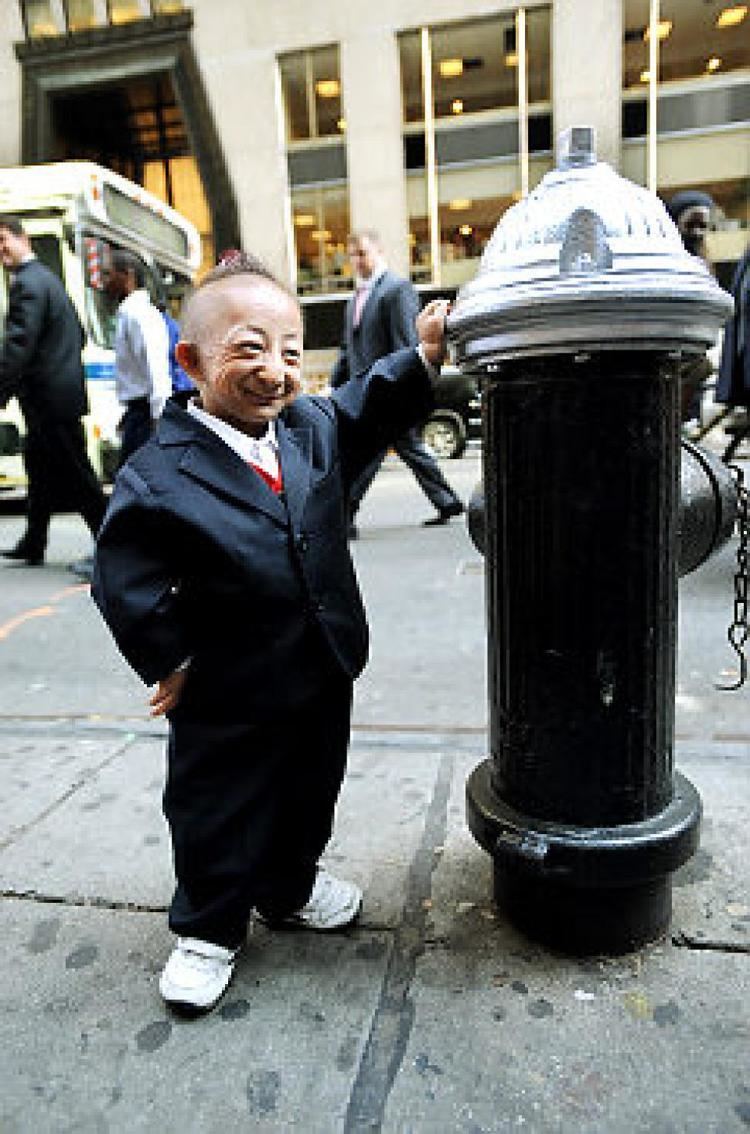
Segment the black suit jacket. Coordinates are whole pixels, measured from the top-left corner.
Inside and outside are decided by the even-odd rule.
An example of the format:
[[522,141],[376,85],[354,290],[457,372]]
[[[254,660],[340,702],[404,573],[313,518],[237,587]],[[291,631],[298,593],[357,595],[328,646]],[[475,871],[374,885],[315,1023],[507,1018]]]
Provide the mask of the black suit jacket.
[[394,351],[418,344],[415,322],[420,306],[418,297],[411,283],[387,270],[374,284],[367,298],[358,325],[354,325],[354,297],[350,298],[346,308],[344,331],[340,351],[331,376],[331,387],[338,388],[355,375],[363,373],[377,360]]
[[3,351],[0,360],[0,404],[16,394],[27,422],[43,419],[76,420],[85,415],[88,409],[81,355],[84,335],[78,316],[60,280],[35,258],[17,268],[10,290]]
[[221,440],[173,402],[168,403],[155,436],[121,469],[97,542],[93,595],[125,658],[148,685],[166,676],[188,657],[192,658],[179,712],[201,715],[219,713],[222,720],[267,718],[322,690],[332,669],[356,678],[366,662],[369,632],[348,548],[345,503],[351,482],[374,453],[430,410],[432,387],[417,353],[411,348],[387,358],[367,375],[326,398],[300,397],[277,419],[277,430],[284,489],[283,500]]

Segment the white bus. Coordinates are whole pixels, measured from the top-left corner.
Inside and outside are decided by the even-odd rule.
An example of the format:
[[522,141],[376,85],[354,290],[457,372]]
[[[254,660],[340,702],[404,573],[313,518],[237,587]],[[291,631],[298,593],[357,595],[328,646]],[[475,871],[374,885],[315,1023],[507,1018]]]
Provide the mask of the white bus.
[[[90,408],[86,421],[89,450],[95,468],[104,481],[110,478],[116,464],[120,408],[115,397],[113,340],[115,311],[103,290],[102,274],[113,249],[125,249],[137,255],[145,265],[147,284],[154,300],[164,300],[175,315],[201,261],[200,235],[194,225],[150,193],[116,173],[92,163],[75,161],[0,169],[0,213],[21,218],[37,258],[61,278],[77,310],[87,336],[83,354]],[[25,484],[22,455],[23,420],[15,399],[0,414],[0,492]],[[7,277],[0,266],[0,332],[7,303]]]

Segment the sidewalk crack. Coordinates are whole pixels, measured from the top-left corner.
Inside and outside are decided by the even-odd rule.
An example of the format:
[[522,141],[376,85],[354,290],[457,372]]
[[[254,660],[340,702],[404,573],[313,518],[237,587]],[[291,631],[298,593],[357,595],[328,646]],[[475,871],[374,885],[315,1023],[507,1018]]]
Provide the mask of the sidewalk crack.
[[392,950],[366,1044],[351,1092],[344,1124],[344,1134],[380,1130],[391,1089],[402,1064],[414,1021],[414,1004],[410,994],[417,963],[426,946],[426,929],[433,874],[437,863],[436,848],[443,845],[447,834],[449,798],[454,769],[454,756],[445,752],[441,758],[421,840],[410,866],[401,921],[395,931]]

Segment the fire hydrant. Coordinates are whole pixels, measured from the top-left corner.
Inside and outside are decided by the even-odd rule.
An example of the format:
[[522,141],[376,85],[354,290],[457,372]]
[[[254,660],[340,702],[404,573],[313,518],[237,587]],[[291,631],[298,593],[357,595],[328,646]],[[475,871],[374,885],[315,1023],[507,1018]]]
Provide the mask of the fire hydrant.
[[484,482],[490,755],[467,780],[467,821],[476,840],[493,858],[495,900],[519,928],[549,945],[578,953],[622,952],[662,935],[671,919],[672,874],[698,846],[702,802],[694,786],[673,768],[680,442],[678,371],[681,354],[706,350],[731,311],[731,301],[699,260],[687,254],[665,209],[653,194],[621,178],[595,157],[593,131],[582,126],[562,136],[560,165],[530,195],[507,212],[487,245],[477,277],[460,291],[448,328],[460,368],[480,376],[484,390]]

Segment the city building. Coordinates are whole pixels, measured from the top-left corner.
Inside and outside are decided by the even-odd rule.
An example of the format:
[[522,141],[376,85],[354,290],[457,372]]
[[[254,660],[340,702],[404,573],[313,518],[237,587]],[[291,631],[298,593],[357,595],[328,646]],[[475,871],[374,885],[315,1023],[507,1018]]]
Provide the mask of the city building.
[[746,246],[750,224],[750,16],[747,5],[727,0],[557,0],[521,5],[505,0],[191,0],[5,0],[0,10],[0,166],[84,157],[109,165],[159,194],[199,225],[207,264],[226,246],[252,248],[306,297],[311,346],[328,347],[340,321],[340,297],[351,287],[345,253],[348,230],[363,226],[380,231],[391,265],[423,285],[451,289],[474,274],[483,247],[505,208],[535,186],[553,164],[557,132],[573,124],[592,124],[597,130],[599,154],[626,176],[668,197],[679,189],[697,186],[711,194],[719,207],[708,250],[723,282]]

